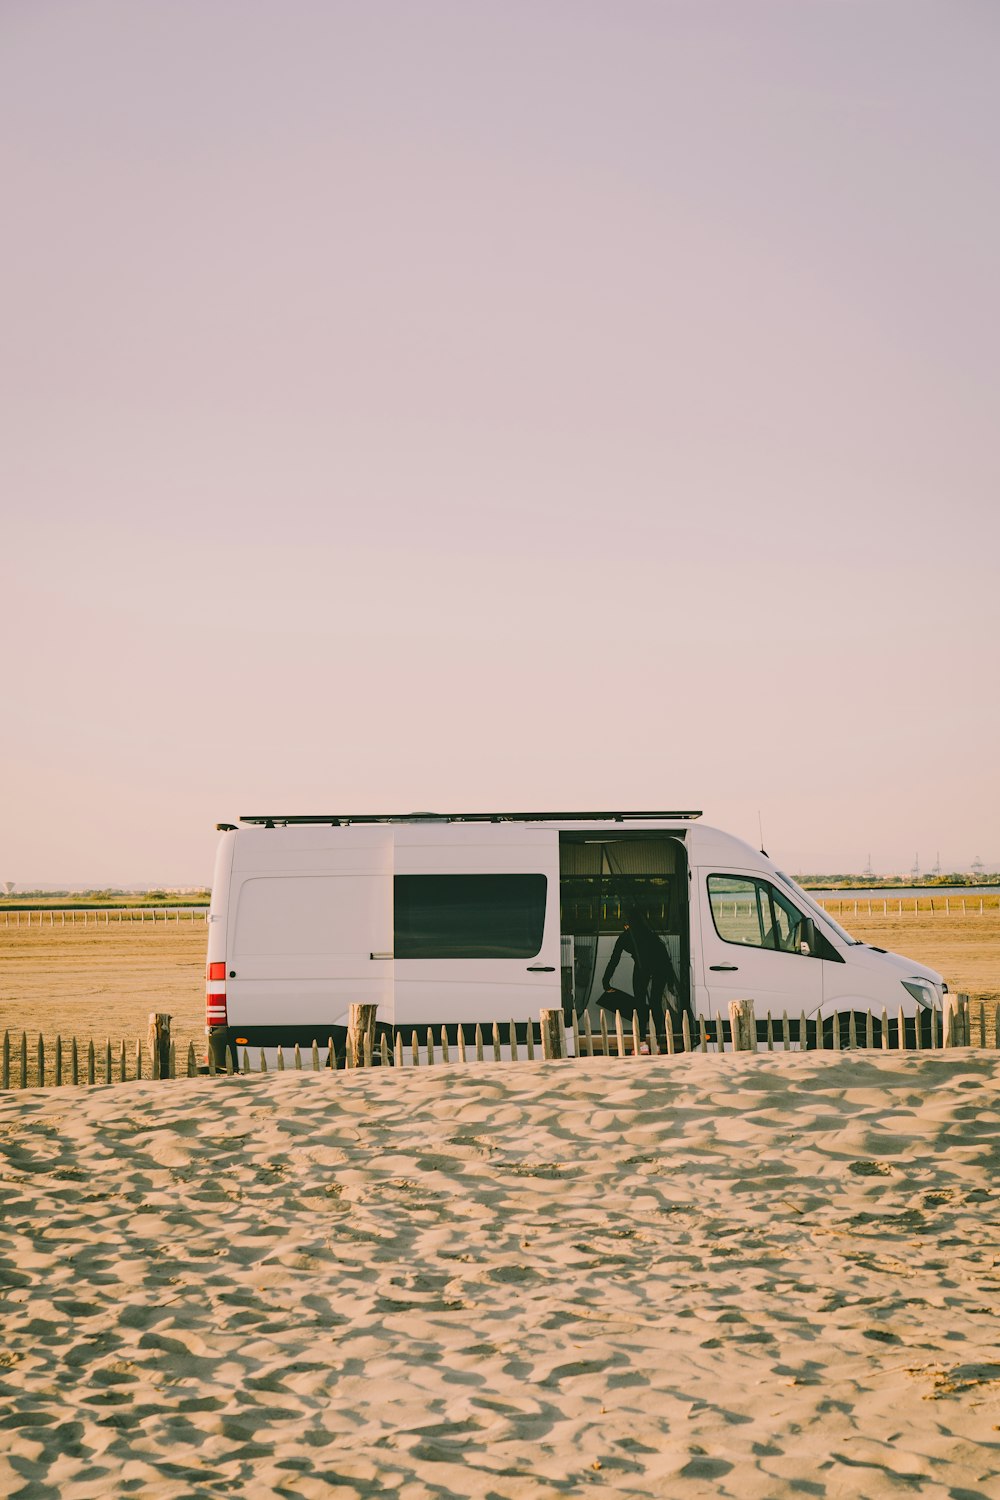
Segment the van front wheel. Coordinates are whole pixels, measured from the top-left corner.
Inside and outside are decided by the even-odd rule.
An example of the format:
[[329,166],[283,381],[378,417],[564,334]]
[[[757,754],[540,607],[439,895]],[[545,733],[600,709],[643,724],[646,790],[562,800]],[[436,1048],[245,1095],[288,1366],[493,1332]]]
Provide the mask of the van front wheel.
[[[835,1025],[839,1027],[839,1047],[844,1050],[853,1045],[862,1048],[870,1047],[882,1048],[882,1023],[880,1017],[871,1016],[871,1030],[869,1035],[869,1018],[867,1012],[853,1011],[826,1017],[823,1022],[823,1035],[824,1049],[831,1050],[837,1045],[834,1032]],[[890,1028],[890,1045],[892,1045],[891,1034]],[[852,1018],[854,1035],[852,1037]]]

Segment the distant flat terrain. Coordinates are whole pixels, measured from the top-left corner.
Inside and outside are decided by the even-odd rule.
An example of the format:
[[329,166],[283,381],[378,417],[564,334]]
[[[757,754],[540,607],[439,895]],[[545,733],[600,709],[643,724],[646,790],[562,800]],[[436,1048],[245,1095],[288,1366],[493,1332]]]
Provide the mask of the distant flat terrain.
[[[199,1050],[204,1042],[204,973],[207,929],[203,920],[125,925],[107,924],[5,927],[0,920],[0,1031],[115,1039],[145,1037],[149,1011],[170,1011],[179,1054],[193,1040]],[[926,912],[867,916],[844,913],[841,923],[862,940],[905,954],[942,972],[951,988],[987,1001],[989,1010],[1000,998],[1000,911],[951,915]]]
[[206,925],[203,920],[191,922],[60,926],[6,928],[0,922],[0,1031],[71,1035],[89,1038],[145,1038],[150,1011],[171,1012],[179,1054],[193,1040],[199,1050],[204,1044]]

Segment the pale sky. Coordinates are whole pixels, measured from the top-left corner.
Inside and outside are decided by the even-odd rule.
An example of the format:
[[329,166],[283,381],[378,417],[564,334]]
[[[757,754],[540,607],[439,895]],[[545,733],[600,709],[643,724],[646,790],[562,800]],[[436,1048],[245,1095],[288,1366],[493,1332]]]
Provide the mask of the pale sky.
[[0,0],[0,328],[0,583],[5,637],[0,670],[0,881],[91,883],[208,881],[218,822],[246,813],[701,807],[709,821],[756,841],[794,870],[887,869],[1000,861],[998,354],[1000,347],[1000,5],[990,0],[280,0]]

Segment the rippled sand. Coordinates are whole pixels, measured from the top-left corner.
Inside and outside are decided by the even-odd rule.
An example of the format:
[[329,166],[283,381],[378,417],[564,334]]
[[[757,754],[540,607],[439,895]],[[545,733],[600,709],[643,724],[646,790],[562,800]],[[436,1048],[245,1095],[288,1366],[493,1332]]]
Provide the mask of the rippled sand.
[[498,1497],[593,1493],[679,1497],[888,1496],[994,1500],[1000,1490],[999,1062],[995,1053],[711,1056],[209,1079],[0,1095],[0,1493],[9,1496],[360,1495]]

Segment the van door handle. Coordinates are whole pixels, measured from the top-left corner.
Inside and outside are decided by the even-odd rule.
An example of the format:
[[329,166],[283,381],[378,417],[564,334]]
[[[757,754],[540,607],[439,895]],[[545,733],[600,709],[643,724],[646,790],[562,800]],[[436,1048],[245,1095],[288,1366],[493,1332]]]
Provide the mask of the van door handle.
[[533,965],[527,967],[527,972],[554,972],[555,970],[554,966],[546,965]]
[[711,971],[720,972],[734,972],[738,971],[738,966],[736,965],[726,963],[726,964],[711,965],[709,967]]
[[372,951],[370,954],[370,960],[392,960],[395,955],[391,952],[376,952]]

